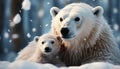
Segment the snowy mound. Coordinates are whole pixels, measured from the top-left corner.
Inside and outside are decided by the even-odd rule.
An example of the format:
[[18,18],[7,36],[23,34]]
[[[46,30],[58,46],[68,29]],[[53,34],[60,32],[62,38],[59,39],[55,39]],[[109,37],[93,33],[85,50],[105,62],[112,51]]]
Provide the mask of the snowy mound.
[[3,61],[5,62],[0,62],[0,69],[120,69],[120,66],[114,65],[108,63],[102,62],[97,62],[81,65],[83,66],[79,66],[65,67],[61,67],[59,68],[51,64],[42,64],[34,63],[26,61],[18,61],[11,63],[10,63],[6,61],[7,62]]

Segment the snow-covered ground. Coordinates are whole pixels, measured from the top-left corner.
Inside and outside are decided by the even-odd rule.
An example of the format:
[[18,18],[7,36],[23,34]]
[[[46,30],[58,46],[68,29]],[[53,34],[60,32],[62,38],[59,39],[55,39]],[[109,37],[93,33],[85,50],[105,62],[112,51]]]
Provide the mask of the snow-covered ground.
[[64,67],[59,67],[59,68],[51,64],[45,64],[35,63],[27,61],[19,61],[13,62],[11,63],[6,61],[2,61],[1,63],[0,61],[0,69],[120,69],[120,66],[114,65],[104,62],[97,62],[81,65],[83,66],[78,66]]

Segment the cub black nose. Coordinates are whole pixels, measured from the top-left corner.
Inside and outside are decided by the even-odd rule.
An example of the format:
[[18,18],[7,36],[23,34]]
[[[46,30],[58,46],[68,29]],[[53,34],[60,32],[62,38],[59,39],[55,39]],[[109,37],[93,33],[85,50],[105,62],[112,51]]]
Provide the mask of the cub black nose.
[[51,48],[47,47],[45,48],[45,52],[51,52]]
[[63,28],[61,29],[61,33],[63,36],[67,36],[69,32],[69,29],[67,28]]

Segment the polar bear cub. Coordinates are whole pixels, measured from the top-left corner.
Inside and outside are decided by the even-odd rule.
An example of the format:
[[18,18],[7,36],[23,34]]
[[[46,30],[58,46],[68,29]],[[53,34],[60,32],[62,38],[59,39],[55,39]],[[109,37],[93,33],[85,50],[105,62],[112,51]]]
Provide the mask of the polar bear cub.
[[64,65],[59,59],[58,55],[60,48],[60,41],[53,35],[49,34],[46,34],[42,35],[39,39],[37,43],[35,52],[32,57],[27,60],[30,61],[40,63],[51,63],[59,66],[60,64],[60,66],[63,65]]

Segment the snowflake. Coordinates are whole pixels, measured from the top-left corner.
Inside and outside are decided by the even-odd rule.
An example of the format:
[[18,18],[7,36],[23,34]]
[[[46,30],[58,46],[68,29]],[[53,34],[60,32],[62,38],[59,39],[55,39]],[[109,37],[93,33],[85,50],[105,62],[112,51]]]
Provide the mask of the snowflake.
[[32,22],[32,20],[29,21]]
[[13,21],[16,25],[17,24],[21,21],[21,17],[20,14],[16,14],[14,18],[13,17]]
[[32,28],[32,32],[36,32],[36,28]]
[[42,27],[41,24],[40,27]]
[[44,10],[39,10],[38,15],[40,17],[42,17],[44,14]]
[[4,35],[5,38],[9,38],[9,33],[7,32],[5,32]]
[[51,2],[47,2],[48,6],[50,3]]
[[47,27],[48,25],[49,24],[44,25]]
[[115,31],[118,31],[119,29],[119,25],[118,24],[114,24],[114,26],[113,27]]
[[30,33],[27,33],[27,37],[30,38],[31,37]]
[[113,11],[113,13],[116,13],[114,14],[118,13],[118,9],[116,8],[114,8]]
[[92,0],[94,1],[96,0]]
[[22,9],[26,10],[30,10],[31,6],[31,4],[30,0],[24,0],[22,3]]
[[8,32],[10,32],[10,29],[8,29]]
[[13,42],[11,41],[13,40],[9,40],[9,43]]
[[19,38],[19,35],[17,34],[12,34],[12,38],[15,39]]

